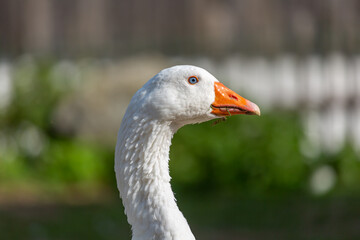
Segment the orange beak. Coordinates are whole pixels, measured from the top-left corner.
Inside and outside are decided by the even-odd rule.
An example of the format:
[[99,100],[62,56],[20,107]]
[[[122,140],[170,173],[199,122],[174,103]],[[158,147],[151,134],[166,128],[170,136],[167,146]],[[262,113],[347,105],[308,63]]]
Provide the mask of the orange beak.
[[260,116],[260,110],[258,106],[250,101],[242,97],[219,82],[214,82],[215,94],[215,101],[211,104],[212,111],[211,113],[217,116],[223,116],[221,117],[235,115],[239,114],[256,115]]

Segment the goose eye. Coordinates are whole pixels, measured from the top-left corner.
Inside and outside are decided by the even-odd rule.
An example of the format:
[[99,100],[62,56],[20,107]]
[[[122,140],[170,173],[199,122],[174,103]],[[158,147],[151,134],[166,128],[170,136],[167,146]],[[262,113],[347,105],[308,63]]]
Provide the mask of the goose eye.
[[198,78],[196,76],[192,76],[188,78],[188,82],[191,84],[195,84],[199,82]]

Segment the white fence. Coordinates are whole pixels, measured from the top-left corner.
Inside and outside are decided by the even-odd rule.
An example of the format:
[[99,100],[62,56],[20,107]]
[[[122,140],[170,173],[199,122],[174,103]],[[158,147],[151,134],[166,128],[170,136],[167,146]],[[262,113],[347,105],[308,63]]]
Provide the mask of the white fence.
[[193,64],[203,66],[224,79],[220,79],[227,83],[260,105],[263,112],[270,111],[275,112],[279,108],[299,111],[303,117],[304,132],[307,138],[304,142],[304,153],[314,157],[321,152],[335,153],[342,149],[347,140],[360,152],[360,56],[348,57],[338,54],[333,54],[327,57],[311,56],[304,58],[297,58],[290,55],[286,55],[272,59],[257,57],[253,58],[231,57],[219,63],[202,59],[190,60]]

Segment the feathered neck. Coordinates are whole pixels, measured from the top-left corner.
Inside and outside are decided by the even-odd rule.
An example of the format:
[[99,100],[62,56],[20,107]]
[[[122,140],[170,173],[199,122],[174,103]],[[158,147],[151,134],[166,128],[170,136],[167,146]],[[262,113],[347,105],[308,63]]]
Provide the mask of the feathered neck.
[[138,115],[126,114],[121,125],[118,135],[115,158],[115,168],[118,188],[124,205],[128,221],[132,226],[133,235],[132,240],[195,240],[186,220],[178,208],[171,188],[168,164],[171,141],[173,135],[177,129],[169,122],[148,119]]

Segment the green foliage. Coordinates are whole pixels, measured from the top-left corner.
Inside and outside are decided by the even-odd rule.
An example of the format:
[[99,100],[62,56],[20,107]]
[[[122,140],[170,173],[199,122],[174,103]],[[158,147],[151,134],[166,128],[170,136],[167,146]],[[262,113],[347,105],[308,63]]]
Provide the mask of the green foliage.
[[301,189],[307,172],[307,167],[299,150],[299,143],[301,136],[301,130],[295,114],[279,113],[275,115],[267,115],[259,117],[240,116],[232,117],[225,122],[214,126],[207,124],[187,126],[180,130],[175,136],[171,152],[171,169],[174,180],[188,187],[194,187],[198,189],[215,189],[219,191],[240,192],[265,192],[276,189],[287,190]]
[[24,60],[20,62],[14,74],[14,92],[15,96],[11,105],[4,119],[8,125],[16,127],[16,125],[25,120],[33,123],[43,129],[45,129],[49,126],[51,113],[54,106],[61,95],[55,91],[55,90],[50,77],[50,64],[45,62],[36,65],[32,62],[27,62],[31,60]]
[[[209,123],[187,126],[181,129],[174,137],[170,155],[170,167],[174,188],[178,191],[237,194],[262,194],[307,191],[311,176],[317,168],[323,164],[332,166],[336,174],[336,185],[335,192],[351,193],[360,191],[360,161],[353,149],[347,146],[339,154],[331,155],[322,154],[311,159],[301,154],[300,147],[304,137],[297,112],[277,112],[258,117],[250,116],[233,116],[226,121],[213,126]],[[54,66],[49,62],[40,63],[24,59],[14,67],[14,95],[12,103],[5,112],[0,113],[0,184],[34,182],[49,186],[57,185],[65,188],[74,185],[108,185],[115,186],[113,167],[113,149],[97,143],[77,139],[76,137],[57,132],[51,122],[53,112],[57,105],[71,90],[71,77],[55,75],[53,70]]]
[[72,90],[68,83],[71,79],[60,79],[54,73],[54,66],[48,62],[35,62],[31,59],[25,58],[16,64],[13,79],[13,102],[1,116],[0,121],[0,141],[3,145],[0,149],[0,177],[3,185],[16,182],[25,183],[29,182],[44,185],[53,185],[70,186],[74,184],[87,185],[91,184],[98,185],[107,183],[113,174],[112,167],[113,152],[104,146],[99,146],[89,142],[79,140],[70,136],[65,136],[55,131],[51,120],[54,110],[61,99]]
[[49,147],[46,153],[44,153],[44,164],[41,165],[41,171],[44,178],[53,181],[67,183],[90,182],[95,183],[103,181],[106,177],[107,172],[106,170],[107,166],[106,162],[112,155],[100,148],[96,148],[90,144],[83,143],[75,140],[61,141],[54,141]]

